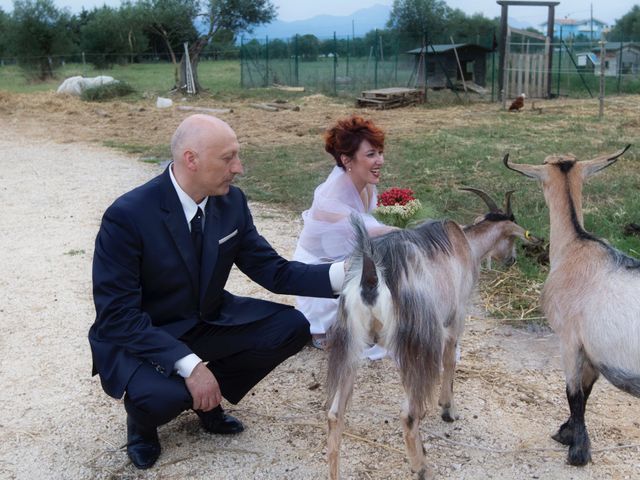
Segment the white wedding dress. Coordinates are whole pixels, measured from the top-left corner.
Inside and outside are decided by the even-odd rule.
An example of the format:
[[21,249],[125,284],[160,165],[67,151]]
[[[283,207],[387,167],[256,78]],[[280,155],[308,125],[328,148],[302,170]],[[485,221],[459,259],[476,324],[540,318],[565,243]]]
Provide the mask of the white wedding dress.
[[[371,215],[377,204],[377,192],[375,186],[367,184],[368,204],[365,208],[362,198],[347,174],[342,168],[336,166],[325,181],[316,188],[311,208],[302,213],[304,225],[297,244],[293,259],[299,261],[312,264],[327,263],[344,260],[353,249],[353,228],[350,222],[350,215],[354,213],[361,216],[368,230],[384,226]],[[311,334],[324,334],[331,325],[336,321],[338,300],[334,299],[303,297],[296,297],[296,306],[306,317],[310,324]],[[386,349],[375,345],[364,351],[364,356],[373,359],[383,358],[386,354]]]

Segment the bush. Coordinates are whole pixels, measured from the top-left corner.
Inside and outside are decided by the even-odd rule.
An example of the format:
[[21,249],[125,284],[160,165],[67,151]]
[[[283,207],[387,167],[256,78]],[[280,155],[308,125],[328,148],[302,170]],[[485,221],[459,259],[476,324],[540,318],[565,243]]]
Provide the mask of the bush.
[[122,97],[130,94],[135,91],[132,86],[125,82],[119,81],[112,83],[106,84],[84,90],[81,95],[81,99],[85,101],[94,101],[99,102],[109,100],[118,97]]

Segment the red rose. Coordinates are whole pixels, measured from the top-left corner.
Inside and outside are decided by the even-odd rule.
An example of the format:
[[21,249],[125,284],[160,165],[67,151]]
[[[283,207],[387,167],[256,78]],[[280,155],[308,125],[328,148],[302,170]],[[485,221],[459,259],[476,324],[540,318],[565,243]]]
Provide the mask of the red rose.
[[392,187],[387,190],[379,195],[377,206],[388,206],[399,205],[404,206],[410,201],[415,200],[414,195],[413,197],[414,192],[410,189],[404,189],[396,187]]

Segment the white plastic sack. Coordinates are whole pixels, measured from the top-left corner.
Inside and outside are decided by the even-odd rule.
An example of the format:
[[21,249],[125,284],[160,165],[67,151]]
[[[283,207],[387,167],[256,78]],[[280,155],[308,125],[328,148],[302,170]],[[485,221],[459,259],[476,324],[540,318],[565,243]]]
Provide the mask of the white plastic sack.
[[113,77],[101,75],[102,76],[90,77],[84,78],[84,89],[98,87],[107,84],[114,83],[117,81]]
[[166,108],[171,107],[173,103],[171,99],[162,97],[157,97],[156,106],[158,108]]
[[75,77],[70,77],[64,80],[62,84],[58,87],[57,92],[59,94],[68,94],[78,96],[80,96],[85,89],[95,87],[106,84],[118,82],[113,77],[107,76],[87,77],[87,78],[80,76],[73,76]]

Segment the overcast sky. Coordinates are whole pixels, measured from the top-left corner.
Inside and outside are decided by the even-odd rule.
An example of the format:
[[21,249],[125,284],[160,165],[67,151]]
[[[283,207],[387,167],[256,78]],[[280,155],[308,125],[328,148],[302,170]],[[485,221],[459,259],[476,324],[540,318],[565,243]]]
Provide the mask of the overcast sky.
[[[388,0],[271,0],[278,7],[279,19],[286,21],[306,19],[320,14],[343,15],[349,15],[360,9],[377,4],[391,5],[394,1]],[[598,19],[610,24],[629,11],[634,4],[639,4],[640,0],[601,0],[589,2],[588,0],[561,0],[556,9],[556,18],[562,18],[567,17],[577,19],[590,18],[590,6],[593,5],[593,16]],[[495,0],[445,0],[450,7],[459,8],[469,14],[479,12],[490,18],[500,16],[500,7]],[[509,14],[521,21],[528,22],[535,26],[547,20],[547,9],[543,7],[510,7]],[[53,0],[60,7],[67,7],[74,13],[80,11],[83,6],[88,9],[105,4],[111,6],[116,6],[120,5],[120,0]],[[5,12],[13,9],[13,0],[0,0],[0,6]]]

